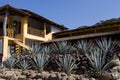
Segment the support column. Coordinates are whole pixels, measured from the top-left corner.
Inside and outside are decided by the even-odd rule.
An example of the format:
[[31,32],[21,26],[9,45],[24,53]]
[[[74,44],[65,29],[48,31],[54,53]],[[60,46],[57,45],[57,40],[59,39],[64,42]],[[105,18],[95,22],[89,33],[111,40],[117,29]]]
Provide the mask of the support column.
[[7,36],[3,36],[3,61],[9,57],[8,54],[8,37]]
[[8,58],[8,39],[6,31],[6,29],[8,18],[8,12],[6,11],[3,24],[3,46],[2,50],[3,54],[2,61],[3,61]]
[[48,27],[45,21],[44,24],[44,35],[45,41],[53,40],[52,39],[52,33],[47,33],[47,27]]
[[46,22],[44,22],[44,36],[46,39]]
[[28,28],[28,17],[26,16],[22,18],[21,21],[21,31],[22,37],[21,35],[22,39],[23,44],[25,44],[25,38],[27,34]]

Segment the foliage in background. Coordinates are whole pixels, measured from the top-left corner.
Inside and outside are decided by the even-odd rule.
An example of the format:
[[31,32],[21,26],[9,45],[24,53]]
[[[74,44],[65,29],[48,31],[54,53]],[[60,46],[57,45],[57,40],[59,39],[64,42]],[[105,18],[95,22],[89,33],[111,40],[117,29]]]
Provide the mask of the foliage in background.
[[[96,26],[109,24],[114,23],[120,22],[120,18],[110,18],[112,19],[102,20],[98,22],[91,26]],[[83,25],[77,28],[78,29],[85,28],[88,27],[92,27],[89,25],[90,26],[86,25]]]
[[120,22],[120,18],[113,18],[106,20],[102,20],[99,22],[98,22],[95,24],[93,25],[95,26],[107,24],[118,22]]

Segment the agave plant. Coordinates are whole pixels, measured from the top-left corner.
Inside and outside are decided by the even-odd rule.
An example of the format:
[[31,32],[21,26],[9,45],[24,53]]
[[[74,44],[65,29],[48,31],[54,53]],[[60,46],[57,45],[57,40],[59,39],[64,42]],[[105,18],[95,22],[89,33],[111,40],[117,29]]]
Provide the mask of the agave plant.
[[120,52],[119,47],[118,49],[117,42],[116,41],[112,41],[112,39],[110,38],[104,38],[106,37],[100,39],[96,39],[97,46],[105,53],[110,54],[110,53],[114,54],[112,53],[116,53]]
[[31,68],[31,66],[27,59],[20,59],[18,63],[16,65],[17,67],[23,70],[26,70]]
[[10,69],[15,67],[15,66],[17,62],[17,60],[13,57],[11,57],[7,59],[3,62],[3,66],[5,66],[5,67]]
[[42,50],[38,52],[41,54],[43,54],[48,55],[52,53],[53,51],[53,49],[49,46],[45,46],[41,49]]
[[71,53],[74,48],[72,46],[70,42],[66,41],[63,41],[59,42],[53,43],[52,48],[53,48],[55,53],[62,54],[64,54]]
[[90,51],[90,55],[86,54],[86,55],[90,62],[92,66],[95,70],[95,71],[99,71],[103,69],[103,67],[105,64],[106,56],[107,54],[103,52],[103,51],[98,48],[94,48],[94,49]]
[[87,40],[82,40],[78,41],[75,45],[75,47],[77,51],[77,53],[83,55],[89,53],[90,49],[91,49],[93,44]]
[[75,65],[76,60],[71,56],[69,54],[65,54],[65,55],[62,56],[64,57],[59,58],[59,62],[58,60],[57,63],[60,67],[62,70],[63,71],[67,74],[70,75],[73,69],[75,68],[76,64]]
[[95,75],[100,76],[104,70],[108,70],[106,69],[110,68],[110,66],[113,60],[111,60],[108,62],[106,62],[107,53],[103,52],[100,48],[95,48],[91,50],[90,53],[91,54],[85,54],[89,60],[92,67],[91,66],[92,73],[93,71]]
[[3,64],[1,62],[0,64],[0,69],[2,69],[3,68]]
[[31,61],[31,63],[34,69],[35,68],[37,70],[39,71],[37,72],[42,72],[44,69],[47,63],[48,59],[47,59],[45,54],[41,53],[43,54],[37,54],[36,57],[35,55]]
[[33,43],[31,46],[32,51],[30,51],[34,54],[39,54],[43,47],[41,44]]

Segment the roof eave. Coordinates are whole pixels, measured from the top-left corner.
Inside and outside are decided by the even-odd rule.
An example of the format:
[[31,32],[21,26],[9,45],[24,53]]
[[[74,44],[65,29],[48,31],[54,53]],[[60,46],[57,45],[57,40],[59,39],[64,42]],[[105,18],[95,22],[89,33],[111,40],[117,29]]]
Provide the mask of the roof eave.
[[22,16],[30,16],[30,14],[21,10],[18,9],[11,6],[7,4],[7,5],[0,7],[0,12],[5,13],[7,10],[8,12],[9,13],[16,13]]
[[58,27],[63,30],[68,30],[68,28],[54,22],[39,15],[28,10],[20,9],[21,10],[29,13],[30,15],[31,13],[31,16],[35,17],[39,19],[39,18],[43,20],[43,21],[47,21],[46,22],[51,24],[52,25],[56,25],[54,26]]

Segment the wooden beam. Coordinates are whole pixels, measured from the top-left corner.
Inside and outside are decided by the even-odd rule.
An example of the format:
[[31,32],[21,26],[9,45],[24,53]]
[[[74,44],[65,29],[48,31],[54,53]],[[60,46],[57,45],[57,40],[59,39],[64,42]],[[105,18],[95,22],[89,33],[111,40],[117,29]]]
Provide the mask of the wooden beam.
[[45,38],[42,37],[29,34],[27,34],[25,38],[26,38],[39,41],[45,41]]
[[28,17],[26,16],[24,17],[22,17],[21,22],[21,33],[22,37],[21,35],[22,43],[25,44],[25,38],[27,34],[28,30]]
[[3,53],[3,61],[9,57],[10,57],[8,54],[8,37],[7,36],[3,36],[3,49],[2,47]]
[[44,22],[44,37],[46,37],[46,22]]
[[45,43],[46,43],[58,41],[71,40],[81,39],[88,38],[96,37],[105,36],[109,35],[120,34],[120,31],[113,31],[109,32],[97,33],[88,34],[75,36],[69,37],[60,38],[54,39],[50,41],[46,42],[42,42]]
[[21,42],[17,41],[19,40],[14,39],[14,42],[19,45],[22,46],[22,47],[28,49],[26,50],[31,50],[31,48],[30,47],[26,45]]
[[31,48],[30,47],[26,45],[21,42],[21,39],[11,38],[12,37],[7,37],[7,39],[12,41],[17,44],[24,48],[28,49],[26,50],[31,50]]

